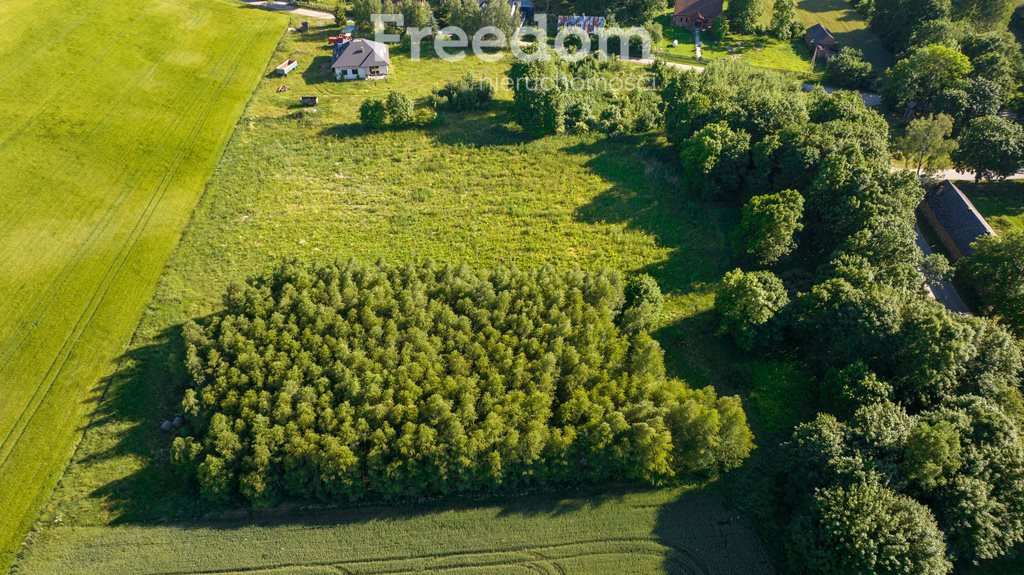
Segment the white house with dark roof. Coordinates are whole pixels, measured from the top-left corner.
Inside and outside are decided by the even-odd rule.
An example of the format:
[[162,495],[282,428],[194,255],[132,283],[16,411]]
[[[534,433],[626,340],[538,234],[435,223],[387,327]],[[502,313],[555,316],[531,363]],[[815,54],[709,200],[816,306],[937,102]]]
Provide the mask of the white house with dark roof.
[[361,38],[357,38],[347,42],[339,43],[334,46],[332,69],[337,80],[373,79],[387,77],[389,72],[390,60],[388,47],[381,43]]

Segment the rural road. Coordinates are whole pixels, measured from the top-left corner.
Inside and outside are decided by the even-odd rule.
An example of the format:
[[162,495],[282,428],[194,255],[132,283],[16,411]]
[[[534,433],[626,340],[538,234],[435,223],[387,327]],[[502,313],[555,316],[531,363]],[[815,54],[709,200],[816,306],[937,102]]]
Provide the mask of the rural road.
[[[952,311],[969,314],[970,310],[950,281],[943,281],[929,286],[936,300]],[[920,249],[925,256],[931,255],[934,252],[923,235],[919,225],[915,225],[915,230],[917,234],[917,243]]]
[[243,3],[249,6],[274,11],[282,11],[291,13],[296,15],[325,20],[334,21],[334,16],[330,13],[303,8],[299,8],[282,1],[254,0],[242,0]]

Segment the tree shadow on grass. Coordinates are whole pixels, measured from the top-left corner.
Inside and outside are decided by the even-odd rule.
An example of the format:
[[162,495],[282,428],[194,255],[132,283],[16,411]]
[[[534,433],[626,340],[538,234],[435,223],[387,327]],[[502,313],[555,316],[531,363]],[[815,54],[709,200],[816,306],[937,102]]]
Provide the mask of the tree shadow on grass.
[[576,211],[575,219],[588,223],[618,223],[653,236],[660,245],[671,249],[669,259],[636,270],[652,275],[666,294],[710,294],[713,286],[730,267],[731,253],[728,234],[738,220],[739,209],[733,204],[704,202],[683,188],[678,168],[678,161],[672,148],[654,136],[631,136],[599,139],[570,147],[567,151],[592,156],[585,166],[611,184],[610,188]]
[[491,102],[486,110],[463,112],[438,112],[438,117],[435,123],[428,127],[429,133],[438,143],[449,146],[462,145],[477,147],[502,146],[512,146],[530,142],[535,138],[522,130],[512,122],[510,114],[511,102],[503,101]]

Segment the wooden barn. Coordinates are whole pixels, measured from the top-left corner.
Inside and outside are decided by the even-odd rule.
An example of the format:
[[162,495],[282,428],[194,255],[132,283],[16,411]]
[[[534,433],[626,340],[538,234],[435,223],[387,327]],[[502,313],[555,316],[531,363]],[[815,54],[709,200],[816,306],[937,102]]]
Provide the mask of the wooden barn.
[[826,60],[835,55],[838,50],[838,41],[830,31],[823,24],[818,23],[808,29],[805,33],[804,39],[815,60]]

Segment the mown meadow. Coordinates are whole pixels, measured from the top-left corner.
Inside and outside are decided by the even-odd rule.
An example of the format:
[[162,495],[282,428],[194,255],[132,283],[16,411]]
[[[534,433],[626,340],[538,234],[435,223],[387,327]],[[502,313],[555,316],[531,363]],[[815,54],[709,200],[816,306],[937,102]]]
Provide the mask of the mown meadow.
[[[258,511],[206,504],[169,462],[172,435],[159,432],[160,422],[177,414],[185,385],[181,324],[215,312],[228,282],[269,271],[282,257],[320,263],[340,258],[398,263],[428,259],[484,267],[497,263],[528,267],[545,265],[646,272],[656,278],[666,295],[665,309],[654,334],[665,349],[668,373],[693,387],[714,386],[720,394],[742,394],[760,444],[772,445],[803,416],[806,379],[791,365],[752,360],[714,335],[717,321],[712,312],[717,280],[732,264],[731,231],[739,217],[736,206],[700,201],[680,184],[677,155],[658,134],[615,138],[589,133],[530,138],[509,121],[510,93],[502,88],[487,111],[443,115],[424,127],[369,132],[357,123],[362,100],[400,89],[423,106],[432,88],[467,73],[499,80],[509,64],[468,58],[456,64],[430,59],[414,62],[396,48],[391,79],[339,84],[328,79],[330,29],[315,29],[307,35],[285,35],[266,71],[287,57],[299,60],[299,69],[288,78],[265,77],[248,106],[77,452],[16,566],[19,573],[317,572],[570,573],[771,573],[770,546],[760,543],[748,516],[723,503],[745,505],[763,477],[757,470],[766,457],[758,452],[742,471],[715,485],[640,489],[625,484],[594,492],[537,493],[413,502],[397,506],[303,508],[298,504]],[[299,108],[298,98],[318,94],[318,109]],[[641,68],[623,64],[622,74],[640,73]]]
[[0,401],[0,570],[5,572],[69,459],[102,390],[101,380],[113,372],[169,257],[287,20],[281,16],[244,8],[228,0],[157,0],[141,2],[13,0],[0,3],[0,56],[6,64],[0,82],[0,278]]

